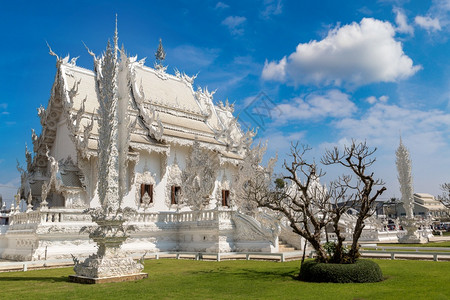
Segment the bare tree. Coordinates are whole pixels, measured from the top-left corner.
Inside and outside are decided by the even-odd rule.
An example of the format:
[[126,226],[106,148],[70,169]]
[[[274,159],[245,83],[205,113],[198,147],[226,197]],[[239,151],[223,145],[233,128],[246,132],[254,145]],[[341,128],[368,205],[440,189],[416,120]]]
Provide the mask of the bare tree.
[[[345,147],[342,153],[336,148],[332,151],[327,151],[321,161],[324,166],[338,164],[350,170],[354,178],[349,175],[343,175],[331,183],[328,188],[320,184],[320,180],[325,174],[314,161],[308,161],[306,153],[311,149],[294,143],[291,147],[290,162],[285,161],[283,166],[287,173],[276,179],[271,168],[264,168],[259,165],[254,168],[252,174],[242,187],[240,196],[244,200],[256,203],[258,207],[265,207],[279,213],[288,220],[293,231],[307,240],[317,252],[317,260],[323,262],[354,262],[358,256],[358,240],[364,227],[364,220],[373,214],[373,205],[377,197],[383,193],[386,188],[383,187],[373,192],[374,187],[383,183],[379,180],[373,180],[373,173],[366,174],[366,169],[374,163],[375,159],[371,157],[375,150],[370,150],[365,143],[356,144],[353,140],[351,147]],[[340,230],[339,222],[343,214],[351,207],[358,207],[359,211],[354,229],[352,246],[349,252],[345,253],[343,243],[345,239]],[[331,259],[321,241],[321,235],[330,224],[338,238]],[[261,157],[261,149],[259,144],[253,151]]]
[[441,190],[442,188],[443,194],[439,196],[438,195],[438,200],[445,206],[450,209],[450,183],[445,183],[441,185]]
[[374,213],[374,205],[377,198],[385,191],[384,182],[380,179],[374,179],[374,173],[367,170],[376,160],[373,155],[377,148],[370,149],[365,142],[357,143],[353,140],[350,146],[345,146],[342,152],[336,147],[331,151],[326,151],[321,163],[325,165],[330,165],[337,164],[351,170],[354,179],[351,175],[344,175],[338,178],[334,183],[335,187],[346,190],[347,201],[352,203],[358,207],[358,212],[356,222],[353,231],[352,243],[349,254],[350,261],[354,261],[358,256],[358,241],[365,226],[364,221]]

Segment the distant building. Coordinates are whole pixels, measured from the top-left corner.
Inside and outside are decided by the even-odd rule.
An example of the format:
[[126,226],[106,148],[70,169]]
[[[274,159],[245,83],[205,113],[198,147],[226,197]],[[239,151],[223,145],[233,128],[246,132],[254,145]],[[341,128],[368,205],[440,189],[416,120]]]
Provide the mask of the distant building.
[[[414,216],[428,217],[439,218],[445,218],[450,216],[450,210],[437,200],[435,198],[433,195],[425,193],[414,193],[413,198],[413,210]],[[401,202],[396,202],[392,201],[385,204],[385,214],[390,217],[402,216],[406,215],[404,208]]]

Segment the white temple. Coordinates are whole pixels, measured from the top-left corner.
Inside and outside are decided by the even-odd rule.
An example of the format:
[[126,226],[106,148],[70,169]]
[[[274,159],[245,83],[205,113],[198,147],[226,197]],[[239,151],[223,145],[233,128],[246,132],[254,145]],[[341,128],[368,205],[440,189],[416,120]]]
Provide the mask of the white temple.
[[[240,201],[236,199],[235,186],[237,171],[252,141],[253,133],[243,133],[233,115],[233,106],[222,102],[214,105],[213,94],[206,89],[193,88],[195,76],[191,77],[176,70],[174,75],[169,74],[163,64],[165,54],[161,44],[156,54],[157,61],[153,68],[145,65],[143,60],[128,56],[122,48],[112,71],[102,68],[107,51],[101,58],[88,51],[94,58],[94,71],[76,66],[76,58],[59,58],[50,48],[50,53],[56,57],[56,75],[47,107],[38,109],[42,129],[39,135],[32,131],[33,153],[26,149],[26,169],[18,166],[22,179],[19,198],[28,202],[27,212],[20,212],[17,205],[11,216],[8,230],[0,235],[0,257],[15,260],[62,258],[87,255],[95,252],[95,246],[86,233],[80,233],[81,228],[95,225],[86,210],[100,207],[102,194],[107,200],[109,193],[119,193],[123,207],[134,209],[128,223],[137,229],[122,247],[125,252],[132,254],[167,251],[198,251],[211,252],[256,251],[274,252],[278,250],[278,228],[274,223],[260,222],[255,218],[240,212]],[[99,114],[105,113],[99,104],[109,92],[105,85],[113,86],[111,98],[117,97],[118,116],[111,116],[110,122],[119,122],[119,131],[109,132],[100,122]],[[118,147],[107,148],[125,154],[123,159],[110,159],[99,156],[98,148],[107,147],[112,134],[119,139]],[[99,164],[114,165],[117,172],[99,173]],[[105,176],[104,180],[97,180],[98,176]],[[112,181],[117,181],[116,185],[107,184]],[[114,41],[117,46],[117,34]]]

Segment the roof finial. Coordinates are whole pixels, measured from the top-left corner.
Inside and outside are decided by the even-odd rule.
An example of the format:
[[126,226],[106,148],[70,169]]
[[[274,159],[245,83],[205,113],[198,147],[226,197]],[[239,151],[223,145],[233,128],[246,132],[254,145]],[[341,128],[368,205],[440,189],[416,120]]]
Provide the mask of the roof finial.
[[166,54],[162,45],[162,40],[160,37],[159,41],[159,45],[157,50],[155,54],[156,59],[159,66],[162,66],[162,63],[165,59]]
[[58,60],[59,60],[59,56],[54,52],[53,51],[50,46],[48,42],[46,41],[47,46],[49,49],[49,54],[56,57],[57,59]]

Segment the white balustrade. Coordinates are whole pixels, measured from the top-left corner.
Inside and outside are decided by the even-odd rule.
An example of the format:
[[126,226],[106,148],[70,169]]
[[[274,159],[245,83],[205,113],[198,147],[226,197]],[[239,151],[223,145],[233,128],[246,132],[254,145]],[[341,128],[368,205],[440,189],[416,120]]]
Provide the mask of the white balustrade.
[[[130,221],[140,223],[153,223],[157,222],[172,223],[215,221],[231,219],[233,211],[225,210],[209,210],[207,211],[196,211],[174,212],[139,212],[130,218]],[[82,212],[82,210],[72,210],[53,208],[45,209],[19,213],[11,215],[10,220],[10,225],[21,224],[36,224],[53,223],[76,222],[90,222],[91,220],[90,216]]]

